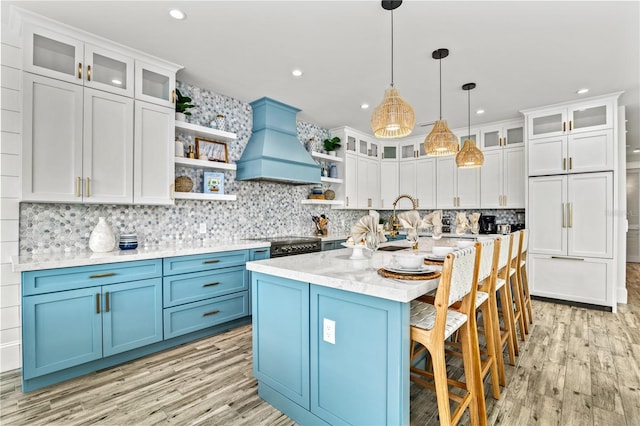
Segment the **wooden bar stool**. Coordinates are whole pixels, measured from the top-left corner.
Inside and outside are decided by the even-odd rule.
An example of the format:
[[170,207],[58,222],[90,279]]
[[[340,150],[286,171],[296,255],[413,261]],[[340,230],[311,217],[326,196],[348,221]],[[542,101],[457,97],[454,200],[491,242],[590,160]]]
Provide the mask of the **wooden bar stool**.
[[514,306],[514,322],[517,323],[520,333],[520,338],[523,342],[525,339],[525,335],[528,334],[528,325],[526,319],[526,315],[524,312],[524,306],[520,281],[518,271],[519,271],[520,257],[520,246],[521,236],[520,231],[516,231],[510,234],[513,240],[512,247],[511,260],[509,272],[509,283],[511,287],[512,298],[512,303]]
[[528,243],[529,229],[524,229],[520,231],[521,238],[520,239],[520,253],[519,272],[518,276],[520,280],[524,307],[524,312],[526,313],[529,324],[533,324],[533,319],[531,302],[531,298],[528,285],[528,280],[526,266],[528,247]]
[[[498,327],[497,330],[498,335],[496,341],[498,345],[496,352],[498,357],[498,371],[500,375],[500,384],[506,386],[506,379],[504,373],[504,365],[503,352],[506,345],[508,353],[510,365],[515,365],[515,356],[517,353],[517,338],[515,329],[513,305],[510,287],[506,284],[510,274],[510,258],[512,249],[511,245],[512,241],[511,235],[503,235],[496,240],[496,253],[495,293],[500,301],[500,309],[496,309]],[[502,319],[503,327],[500,326],[500,318]]]
[[[411,302],[411,379],[414,383],[435,391],[441,425],[456,425],[468,407],[472,425],[487,425],[483,385],[480,375],[480,360],[475,319],[475,301],[477,286],[478,265],[481,252],[480,244],[476,243],[474,247],[458,250],[448,254],[445,259],[439,284],[436,292],[434,305],[415,300]],[[466,382],[462,383],[448,378],[445,357],[445,340],[459,330],[463,359],[464,372]],[[413,366],[414,362],[426,349],[431,357],[433,373]],[[462,395],[448,390],[450,385],[462,390]],[[449,399],[458,404],[452,415]],[[458,301],[462,302],[457,310],[451,306]]]

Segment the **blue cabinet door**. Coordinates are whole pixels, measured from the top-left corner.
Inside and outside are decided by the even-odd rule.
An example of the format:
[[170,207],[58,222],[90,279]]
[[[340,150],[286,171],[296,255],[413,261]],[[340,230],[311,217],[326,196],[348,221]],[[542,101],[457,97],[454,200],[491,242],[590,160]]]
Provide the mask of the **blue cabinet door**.
[[151,279],[110,285],[102,287],[103,313],[104,353],[105,357],[161,341],[163,337],[162,304],[162,278]]
[[253,306],[253,365],[254,375],[257,379],[292,401],[308,410],[310,402],[309,373],[309,284],[259,273],[252,273]]
[[101,294],[100,287],[93,287],[47,294],[23,297],[23,377],[27,379],[50,373],[98,359],[102,357],[102,318],[99,305]]

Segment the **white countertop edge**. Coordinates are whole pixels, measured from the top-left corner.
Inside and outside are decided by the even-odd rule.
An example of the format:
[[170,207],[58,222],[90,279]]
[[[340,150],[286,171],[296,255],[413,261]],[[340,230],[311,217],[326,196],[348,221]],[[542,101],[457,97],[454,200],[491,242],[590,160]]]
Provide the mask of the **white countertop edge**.
[[148,249],[124,250],[116,250],[105,253],[94,253],[88,250],[80,252],[64,252],[48,253],[11,257],[12,268],[13,272],[20,272],[71,267],[114,263],[191,255],[270,247],[270,243],[261,241],[241,242],[232,241],[228,242],[220,242],[200,247],[168,247]]
[[[247,263],[247,270],[275,276],[370,296],[406,303],[436,288],[439,280],[403,281],[385,278],[377,274],[377,268],[384,264],[389,264],[390,254],[377,252],[378,261],[372,262],[368,259],[354,262],[362,262],[363,270],[349,270],[350,261],[342,264],[336,261],[339,255],[342,260],[347,259],[351,252],[348,248],[326,252],[306,254],[292,257],[261,260]],[[324,259],[331,267],[331,272],[324,272],[313,265],[319,259]],[[290,266],[277,265],[281,263],[289,263],[294,257],[296,261]],[[310,272],[304,269],[316,269],[318,272]]]

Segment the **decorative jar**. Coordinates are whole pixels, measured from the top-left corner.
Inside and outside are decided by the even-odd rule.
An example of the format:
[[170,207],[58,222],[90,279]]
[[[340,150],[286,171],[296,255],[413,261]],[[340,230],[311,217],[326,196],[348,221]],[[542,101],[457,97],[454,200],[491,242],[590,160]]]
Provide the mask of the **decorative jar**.
[[224,115],[218,114],[215,119],[215,122],[218,130],[225,131],[226,131],[226,120]]
[[104,217],[99,217],[99,221],[91,233],[89,240],[89,248],[94,252],[98,253],[111,252],[115,247],[115,236],[113,231],[109,225],[106,222]]

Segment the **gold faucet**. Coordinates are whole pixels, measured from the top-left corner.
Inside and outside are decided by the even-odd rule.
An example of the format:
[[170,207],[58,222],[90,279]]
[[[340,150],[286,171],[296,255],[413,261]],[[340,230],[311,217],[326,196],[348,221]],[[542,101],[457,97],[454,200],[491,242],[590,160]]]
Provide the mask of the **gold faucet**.
[[407,194],[401,194],[394,200],[393,205],[393,210],[392,214],[389,219],[388,225],[388,229],[391,236],[394,240],[399,232],[401,225],[396,215],[396,206],[399,200],[403,198],[407,198],[412,202],[413,210],[417,210],[417,202],[414,197]]

